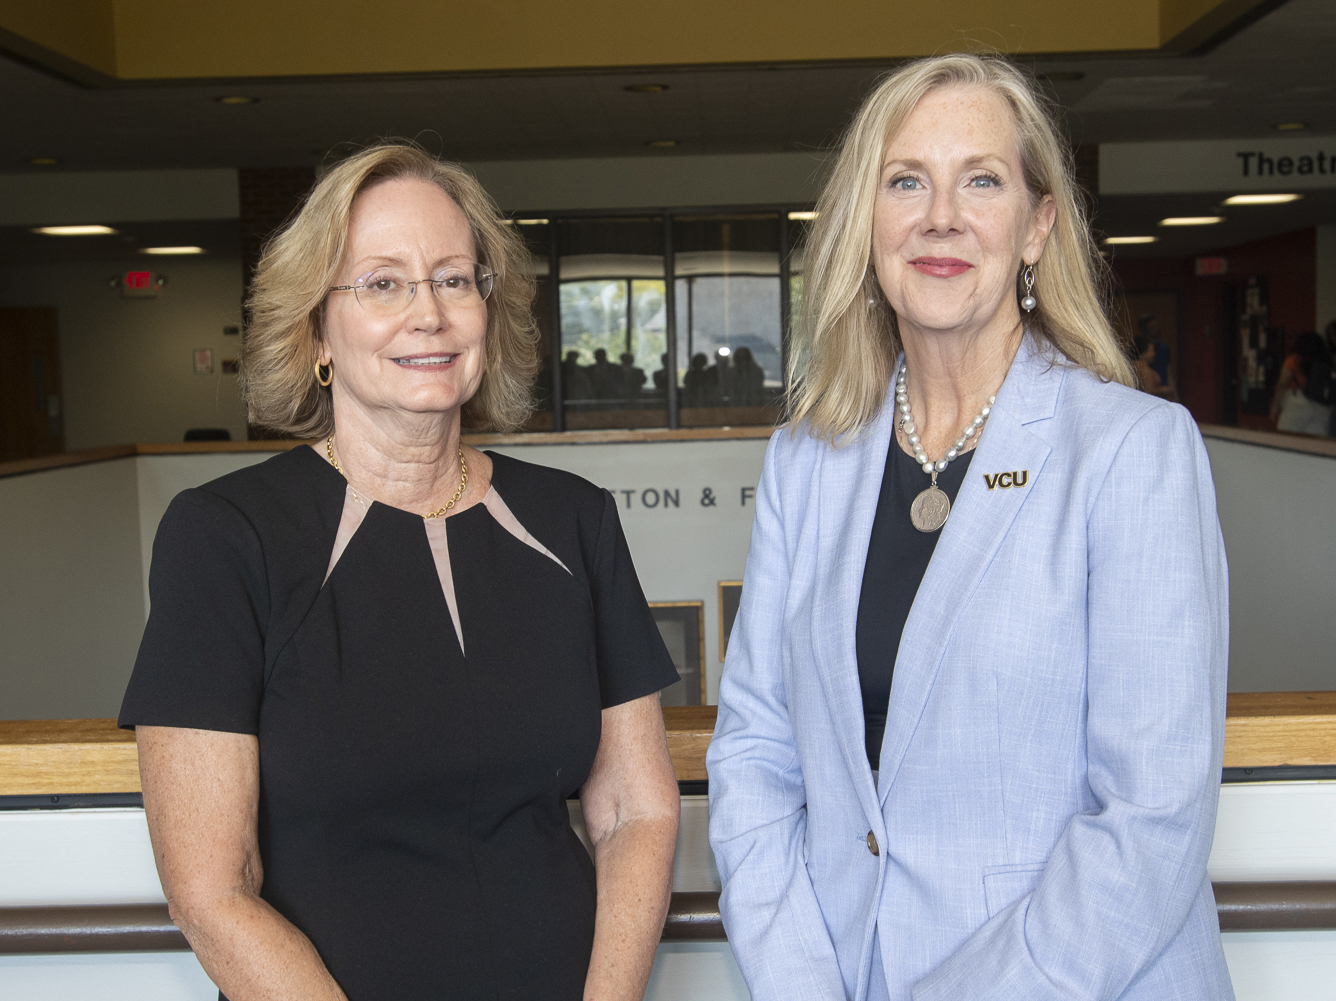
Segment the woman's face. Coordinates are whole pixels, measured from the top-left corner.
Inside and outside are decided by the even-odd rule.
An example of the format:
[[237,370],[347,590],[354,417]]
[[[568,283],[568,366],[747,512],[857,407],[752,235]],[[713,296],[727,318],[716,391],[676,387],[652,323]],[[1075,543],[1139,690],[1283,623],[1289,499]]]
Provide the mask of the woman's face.
[[[459,407],[476,393],[483,374],[487,311],[486,302],[473,305],[446,304],[428,283],[422,283],[402,312],[382,317],[365,309],[350,290],[328,293],[321,351],[332,360],[336,402],[351,403],[364,410],[422,414],[447,412]],[[378,183],[359,194],[353,204],[345,259],[334,285],[357,285],[389,268],[410,280],[427,279],[446,265],[477,260],[469,223],[460,207],[436,185],[416,179],[396,179]]]
[[1021,261],[1037,262],[1056,214],[1051,196],[1032,207],[1015,138],[1015,120],[1004,100],[985,88],[954,86],[932,90],[920,100],[902,128],[885,146],[874,212],[872,255],[878,282],[904,329],[946,332],[980,329],[1000,319],[1010,331],[1019,317],[1014,284]]

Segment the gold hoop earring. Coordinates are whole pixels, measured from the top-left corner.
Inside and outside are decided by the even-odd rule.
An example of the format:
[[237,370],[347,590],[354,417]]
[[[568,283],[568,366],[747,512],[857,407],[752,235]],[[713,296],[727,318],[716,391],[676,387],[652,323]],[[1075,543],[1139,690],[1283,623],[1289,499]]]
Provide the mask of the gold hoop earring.
[[317,358],[315,365],[315,375],[317,383],[322,387],[327,387],[332,383],[333,371],[332,360],[324,365],[328,372],[328,375],[322,378],[322,362]]

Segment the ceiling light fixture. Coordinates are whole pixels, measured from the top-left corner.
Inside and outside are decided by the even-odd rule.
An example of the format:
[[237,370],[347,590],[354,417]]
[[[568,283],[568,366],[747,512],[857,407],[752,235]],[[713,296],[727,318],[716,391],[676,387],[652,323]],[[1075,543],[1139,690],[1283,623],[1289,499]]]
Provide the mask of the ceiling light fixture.
[[549,223],[549,220],[545,218],[520,218],[513,220],[516,224],[525,226],[532,225],[545,225]]
[[1220,216],[1190,216],[1188,217],[1170,217],[1160,220],[1159,226],[1200,226],[1217,224],[1226,220]]
[[216,102],[225,105],[245,105],[257,103],[261,100],[257,97],[243,95],[228,95],[215,98]]
[[1293,202],[1302,198],[1301,194],[1239,194],[1226,199],[1223,204],[1228,205],[1260,205],[1281,204]]
[[678,141],[673,139],[660,139],[646,142],[646,145],[652,148],[671,148],[678,145]]
[[1109,245],[1140,244],[1147,244],[1158,242],[1158,236],[1114,236],[1105,238],[1104,243]]
[[1276,123],[1275,130],[1280,131],[1297,131],[1304,130],[1308,127],[1308,123],[1299,121],[1291,122]]
[[659,93],[664,92],[670,89],[668,85],[653,83],[643,83],[627,85],[622,88],[627,92],[636,93]]
[[792,211],[787,214],[787,218],[792,221],[811,221],[817,219],[818,213],[814,211]]
[[103,225],[65,225],[63,226],[51,226],[35,228],[32,232],[46,235],[57,236],[115,235],[118,231]]
[[196,255],[205,253],[203,248],[196,246],[165,246],[161,247],[150,247],[140,248],[139,252],[144,254],[165,256]]

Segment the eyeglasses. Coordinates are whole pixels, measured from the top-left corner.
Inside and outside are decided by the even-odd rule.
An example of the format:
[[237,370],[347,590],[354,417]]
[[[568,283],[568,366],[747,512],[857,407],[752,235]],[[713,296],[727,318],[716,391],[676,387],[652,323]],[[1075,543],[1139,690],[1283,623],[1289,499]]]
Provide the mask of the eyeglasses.
[[377,315],[394,315],[405,309],[413,299],[418,285],[426,283],[434,288],[437,295],[443,303],[461,306],[476,306],[482,304],[492,291],[496,275],[487,271],[484,266],[474,261],[445,266],[429,278],[410,280],[393,268],[386,267],[378,268],[351,285],[330,287],[328,291],[353,291],[357,300],[362,307]]

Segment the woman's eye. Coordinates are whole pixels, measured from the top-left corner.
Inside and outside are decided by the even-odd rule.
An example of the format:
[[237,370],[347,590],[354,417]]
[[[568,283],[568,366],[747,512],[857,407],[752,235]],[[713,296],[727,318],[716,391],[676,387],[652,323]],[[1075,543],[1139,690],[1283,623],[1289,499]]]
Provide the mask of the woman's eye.
[[919,189],[921,186],[917,178],[909,177],[900,177],[891,181],[890,186],[893,190],[899,190],[906,191]]
[[996,187],[999,183],[998,179],[991,175],[980,175],[970,179],[970,186],[978,188],[983,188]]
[[373,274],[368,276],[363,280],[362,285],[366,290],[382,293],[393,291],[401,284],[397,276],[390,274]]
[[446,288],[454,290],[467,289],[472,285],[472,279],[466,272],[452,271],[439,275],[436,280],[439,284]]

